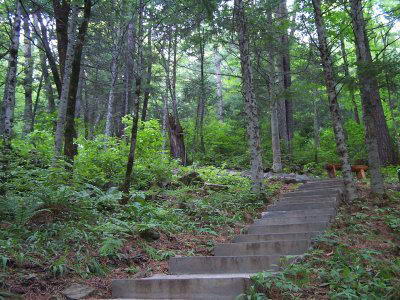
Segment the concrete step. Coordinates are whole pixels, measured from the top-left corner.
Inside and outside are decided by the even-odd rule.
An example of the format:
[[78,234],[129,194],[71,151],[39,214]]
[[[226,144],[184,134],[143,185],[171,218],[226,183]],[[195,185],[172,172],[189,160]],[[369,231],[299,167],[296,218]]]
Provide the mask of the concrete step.
[[336,196],[341,193],[341,189],[337,188],[329,188],[323,189],[325,188],[321,189],[313,189],[300,191],[290,192],[285,194],[284,196],[285,198],[294,197],[299,197],[312,195],[315,196]]
[[322,232],[319,231],[316,231],[312,232],[301,232],[287,233],[265,234],[245,234],[239,235],[234,237],[232,241],[234,243],[245,243],[258,242],[273,241],[296,240],[309,239],[309,240],[317,236]]
[[297,224],[315,222],[328,222],[332,219],[332,215],[326,214],[328,215],[310,215],[306,216],[290,217],[280,216],[282,217],[276,217],[264,218],[255,220],[253,224],[256,225],[276,225]]
[[310,200],[319,199],[323,200],[330,199],[340,200],[340,194],[337,194],[333,193],[335,194],[325,195],[302,195],[294,197],[290,196],[286,196],[284,195],[281,197],[280,197],[278,201],[284,200],[301,201],[307,202],[307,200],[312,199]]
[[280,204],[280,203],[273,205],[269,206],[268,209],[270,211],[278,211],[301,210],[314,209],[333,208],[337,207],[338,203],[333,201],[327,201],[325,202],[315,202],[295,203],[291,203],[283,204],[285,203]]
[[303,190],[313,189],[328,188],[344,188],[344,187],[343,183],[339,182],[330,182],[328,183],[308,183],[304,184],[298,188],[297,189],[298,191]]
[[297,217],[301,216],[318,215],[330,215],[334,216],[336,213],[335,208],[323,208],[321,209],[312,209],[302,210],[276,211],[270,211],[262,212],[261,215],[262,218],[266,218],[285,217]]
[[294,224],[280,225],[251,225],[246,228],[245,231],[248,234],[259,234],[280,233],[289,233],[308,232],[323,231],[328,227],[329,223],[327,222],[311,222],[309,223]]
[[280,255],[258,255],[254,256],[206,256],[184,257],[174,257],[169,260],[169,269],[171,274],[216,274],[239,273],[255,273],[267,270],[278,270],[280,259],[284,256]]
[[304,239],[302,240],[270,241],[264,242],[235,243],[217,244],[214,249],[214,255],[217,256],[247,255],[298,255],[302,254],[309,249],[311,242],[312,241]]
[[299,197],[287,198],[283,198],[274,203],[277,204],[287,204],[291,203],[296,204],[300,203],[319,202],[337,202],[341,199],[338,197],[334,197],[330,196],[328,197],[324,196],[326,197]]
[[122,299],[181,299],[202,300],[206,299],[227,300],[235,299],[239,295],[243,293],[246,289],[250,287],[250,274],[197,274],[195,275],[177,275],[157,276],[141,279],[133,279],[113,280],[112,285],[112,297]]

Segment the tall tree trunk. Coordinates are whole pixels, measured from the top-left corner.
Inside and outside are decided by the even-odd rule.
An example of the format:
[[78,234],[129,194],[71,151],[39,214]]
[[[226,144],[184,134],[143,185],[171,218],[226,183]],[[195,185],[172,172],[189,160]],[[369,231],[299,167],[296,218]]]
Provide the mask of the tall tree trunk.
[[[37,19],[37,20],[40,25],[41,37],[40,35],[41,42],[47,58],[53,77],[54,83],[55,83],[58,95],[58,98],[62,97],[61,96],[62,85],[62,81],[60,77],[60,73],[58,70],[56,61],[51,50],[50,45],[48,40],[47,29],[43,22],[40,12],[39,12],[35,15]],[[39,30],[35,29],[37,33],[39,37]],[[41,63],[43,64],[43,60],[41,58]],[[42,72],[43,70],[43,65],[42,66]],[[50,86],[51,88],[51,83]],[[55,110],[55,105],[54,108]]]
[[68,41],[69,43],[68,37],[69,21],[69,16],[71,8],[69,1],[63,0],[52,0],[53,7],[56,24],[57,48],[58,50],[61,79],[63,81],[65,69],[65,62],[67,57]]
[[282,132],[284,141],[288,148],[289,156],[291,153],[291,142],[293,135],[294,126],[293,113],[293,108],[290,91],[291,83],[290,55],[289,38],[288,31],[285,23],[289,21],[286,0],[280,0],[277,17],[281,19],[280,20],[283,30],[280,37],[282,49],[280,57],[280,67],[282,75],[282,80],[284,100],[281,101],[281,114],[285,116],[282,118],[283,130]]
[[151,41],[152,37],[152,30],[151,25],[148,30],[148,42],[147,46],[148,50],[147,68],[146,77],[146,81],[144,95],[142,111],[141,120],[146,122],[148,103],[150,95],[151,86],[152,72],[152,45]]
[[214,51],[214,58],[216,77],[216,85],[217,105],[217,116],[220,121],[223,121],[224,117],[224,103],[222,90],[223,90],[222,80],[221,71],[221,66],[222,58],[219,52],[218,53],[218,48],[219,47],[215,46]]
[[341,49],[342,57],[344,64],[343,66],[344,68],[345,77],[348,84],[349,89],[352,102],[353,106],[354,120],[355,118],[356,123],[360,124],[360,120],[358,110],[357,104],[355,100],[355,95],[351,76],[350,76],[348,60],[347,59],[347,55],[345,47],[345,43],[343,39],[343,38],[340,40],[341,44]]
[[85,82],[85,79],[84,68],[81,67],[79,77],[77,92],[76,98],[75,115],[76,118],[79,118],[83,116],[82,112],[83,102],[83,90]]
[[19,0],[15,0],[15,12],[11,35],[11,44],[9,50],[9,59],[7,75],[6,80],[6,84],[4,90],[4,96],[2,105],[3,113],[2,127],[4,128],[3,135],[5,146],[9,148],[11,145],[11,141],[13,125],[15,102],[15,93],[17,81],[17,71],[18,57],[19,41],[21,25],[21,5]]
[[[366,124],[366,127],[373,127],[373,130],[376,131],[376,139],[379,140],[378,147],[380,161],[382,165],[395,164],[398,160],[389,132],[386,121],[380,97],[378,82],[376,76],[370,69],[373,65],[373,64],[368,37],[366,31],[366,26],[363,14],[362,0],[350,0],[351,7],[350,11],[355,39],[357,63],[357,68],[364,114],[371,114],[371,116],[367,116],[367,119],[372,118],[372,125]],[[374,139],[374,137],[369,132],[370,138]],[[377,191],[382,189],[377,187]]]
[[33,107],[32,118],[32,132],[34,129],[36,116],[37,114],[38,106],[40,98],[40,95],[43,83],[43,77],[44,79],[43,73],[42,75],[39,82],[38,89],[37,89],[35,102]]
[[75,123],[75,114],[76,100],[78,87],[82,56],[83,48],[86,34],[91,13],[92,4],[91,0],[84,0],[83,17],[81,25],[79,27],[73,60],[71,78],[71,83],[69,87],[66,117],[65,136],[64,153],[67,158],[72,163],[77,152],[77,145],[73,143],[76,136]]
[[281,172],[282,170],[281,151],[279,133],[278,109],[278,104],[276,98],[277,97],[274,97],[272,92],[270,92],[271,96],[271,128],[272,144],[273,160],[273,164],[272,168],[274,172]]
[[234,3],[235,20],[238,33],[241,68],[245,107],[245,111],[247,118],[247,131],[251,156],[251,167],[252,191],[256,193],[260,193],[262,189],[263,171],[262,165],[261,144],[259,123],[258,110],[253,87],[253,78],[252,69],[250,61],[250,56],[248,36],[243,0],[235,0]]
[[32,53],[31,38],[32,40],[30,25],[29,16],[26,12],[23,17],[24,41],[24,92],[25,96],[24,115],[24,127],[23,132],[25,136],[31,132],[32,132],[33,128],[32,95],[33,87],[32,89],[33,79],[33,67],[34,61],[32,57]]
[[137,48],[137,57],[135,80],[135,97],[133,105],[133,115],[131,135],[130,147],[124,182],[121,189],[124,194],[122,204],[126,204],[129,199],[129,192],[131,184],[133,168],[135,160],[135,152],[136,148],[138,127],[139,115],[139,109],[143,70],[143,55],[142,51],[143,35],[143,15],[145,7],[144,0],[140,0],[139,4],[138,13],[138,25]]
[[111,79],[109,95],[108,99],[107,112],[106,120],[105,133],[108,136],[112,136],[113,130],[114,113],[115,109],[115,88],[117,80],[118,54],[119,50],[117,46],[115,44],[115,48],[113,50],[111,66]]
[[55,135],[55,152],[56,156],[60,156],[62,152],[63,140],[66,121],[68,95],[71,79],[73,61],[75,40],[75,34],[77,18],[78,10],[77,6],[73,5],[69,22],[68,31],[68,48],[67,48],[63,74],[64,74],[60,99],[59,98],[58,116]]
[[327,40],[325,27],[321,10],[321,0],[312,0],[314,11],[315,21],[318,37],[319,47],[318,47],[324,72],[325,82],[329,101],[329,105],[335,137],[337,150],[341,160],[345,191],[345,196],[348,201],[352,201],[356,197],[356,193],[352,175],[348,152],[345,140],[345,135],[342,123],[342,119],[340,114],[333,72],[333,65],[330,51]]
[[319,134],[320,128],[318,111],[319,103],[319,99],[314,99],[314,119],[313,126],[314,136],[315,152],[315,156],[314,154],[315,159],[315,163],[317,163],[319,162],[319,158],[320,138],[320,132]]
[[168,121],[168,97],[164,95],[162,97],[163,101],[162,118],[162,139],[163,137],[162,144],[162,148],[164,152],[166,150],[167,140]]
[[195,134],[195,152],[199,151],[203,153],[205,152],[204,137],[204,122],[206,99],[205,83],[204,68],[205,50],[204,33],[203,29],[200,45],[200,86],[199,99],[197,109],[196,119]]

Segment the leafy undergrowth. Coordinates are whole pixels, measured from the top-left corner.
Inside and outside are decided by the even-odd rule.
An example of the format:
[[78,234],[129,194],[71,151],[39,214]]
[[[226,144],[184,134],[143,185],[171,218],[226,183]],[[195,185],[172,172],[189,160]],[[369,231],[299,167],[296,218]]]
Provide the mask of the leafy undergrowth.
[[[2,294],[1,290],[24,296],[25,299],[46,299],[59,294],[62,289],[74,282],[86,284],[96,289],[95,297],[102,298],[110,296],[110,284],[112,279],[132,277],[145,277],[157,273],[166,273],[168,257],[179,255],[209,255],[214,244],[224,242],[237,233],[260,212],[276,193],[291,187],[277,182],[269,182],[264,196],[260,198],[248,192],[250,187],[249,179],[220,169],[209,167],[196,169],[202,180],[210,184],[223,185],[223,190],[215,191],[198,182],[191,185],[185,185],[178,179],[183,175],[194,170],[187,168],[177,168],[174,177],[168,181],[144,191],[132,192],[132,200],[125,206],[119,204],[122,195],[117,188],[110,188],[106,191],[87,184],[76,186],[61,184],[56,181],[63,168],[43,170],[31,169],[31,175],[24,165],[23,172],[15,174],[8,188],[8,196],[1,198],[0,243],[0,300]],[[12,186],[18,186],[18,190],[12,191]]]
[[389,198],[383,199],[372,197],[370,191],[367,187],[360,185],[359,190],[362,197],[348,206],[342,205],[332,227],[323,235],[316,239],[313,250],[309,251],[301,261],[295,264],[287,266],[282,273],[275,274],[266,272],[260,273],[253,277],[254,284],[243,299],[378,299],[400,299],[400,192],[388,189]]

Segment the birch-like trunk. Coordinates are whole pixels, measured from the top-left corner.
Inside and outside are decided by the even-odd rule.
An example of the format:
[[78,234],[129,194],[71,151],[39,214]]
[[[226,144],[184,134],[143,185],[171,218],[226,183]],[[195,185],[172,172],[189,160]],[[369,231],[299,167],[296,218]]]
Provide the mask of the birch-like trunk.
[[12,134],[14,114],[15,102],[15,93],[17,81],[17,73],[18,55],[19,43],[21,24],[21,6],[19,0],[15,0],[15,12],[11,35],[11,43],[9,53],[9,59],[7,75],[6,80],[6,84],[4,89],[3,108],[3,115],[4,121],[2,120],[4,128],[3,136],[6,146],[10,148]]
[[168,121],[168,96],[167,98],[164,94],[162,97],[163,101],[162,118],[162,148],[163,152],[165,152],[167,143],[167,139]]
[[106,120],[105,131],[105,135],[110,136],[112,136],[113,132],[113,123],[114,125],[113,119],[115,107],[115,88],[117,80],[118,55],[119,50],[117,46],[113,49],[111,65],[110,71],[111,69],[111,78],[110,89],[108,98],[107,111]]
[[153,61],[152,56],[152,40],[151,42],[152,36],[152,30],[151,26],[148,30],[148,35],[147,40],[148,38],[147,47],[148,55],[147,64],[146,81],[144,94],[142,111],[141,120],[142,121],[146,121],[147,113],[148,103],[150,96],[151,87],[152,73],[152,65]]
[[[353,27],[353,31],[355,39],[356,52],[358,77],[360,85],[361,98],[363,106],[364,114],[367,114],[366,110],[368,110],[368,114],[371,114],[372,122],[371,127],[374,127],[376,138],[379,142],[378,147],[380,163],[385,165],[393,163],[397,163],[398,159],[395,151],[394,150],[393,143],[389,133],[380,97],[378,82],[375,73],[370,69],[373,65],[368,36],[366,30],[366,23],[363,14],[363,4],[361,0],[350,0],[351,7],[350,11]],[[373,140],[374,138],[371,132],[370,136]],[[377,187],[377,191],[382,189]],[[369,115],[366,119],[370,119]]]
[[260,193],[262,189],[263,171],[262,165],[261,144],[259,122],[258,109],[254,93],[252,67],[250,61],[250,56],[247,26],[245,15],[243,0],[234,0],[234,7],[236,27],[238,32],[240,58],[245,107],[245,111],[247,118],[247,131],[251,156],[251,167],[252,191],[256,193]]
[[76,5],[72,5],[71,14],[69,22],[68,31],[68,45],[66,53],[65,65],[64,66],[65,68],[63,73],[64,75],[62,84],[61,95],[59,100],[58,115],[55,136],[55,152],[56,156],[60,156],[62,151],[64,134],[66,120],[67,104],[71,78],[73,60],[75,44],[76,28],[78,9]]
[[377,194],[384,194],[383,178],[380,169],[382,163],[393,162],[394,158],[392,154],[390,135],[389,136],[380,98],[377,81],[374,75],[366,68],[372,64],[372,59],[370,51],[368,38],[366,34],[365,23],[363,15],[362,4],[360,0],[351,0],[351,15],[356,45],[357,61],[357,69],[360,86],[361,97],[363,109],[363,117],[366,130],[366,142],[368,151],[369,169],[371,176],[371,187],[373,192]]
[[33,87],[32,89],[33,77],[33,67],[34,61],[32,57],[32,50],[31,41],[32,37],[31,33],[29,16],[26,12],[23,16],[24,42],[24,94],[25,98],[24,109],[24,123],[23,134],[26,135],[33,131],[33,116],[32,99],[32,95]]
[[219,120],[223,121],[224,117],[224,105],[223,94],[222,92],[223,88],[221,72],[221,67],[222,57],[220,53],[218,51],[218,47],[215,47],[214,52],[214,58],[216,78],[216,85],[217,105],[217,116]]
[[280,145],[279,130],[278,109],[278,104],[276,100],[276,97],[273,97],[273,93],[270,93],[272,97],[271,98],[271,129],[272,145],[273,159],[273,163],[272,168],[274,172],[281,172],[282,170],[281,149]]
[[203,153],[205,152],[204,137],[204,121],[206,100],[205,81],[204,70],[205,48],[204,35],[203,37],[204,32],[203,30],[200,45],[200,74],[200,90],[198,103],[197,108],[196,120],[195,133],[195,141],[194,143],[196,152],[199,151]]
[[320,128],[318,110],[319,103],[318,99],[314,99],[314,120],[313,125],[314,137],[315,153],[314,158],[315,156],[315,162],[317,163],[319,162],[319,158],[320,138]]
[[347,147],[345,140],[345,136],[338,104],[336,86],[333,73],[333,65],[330,51],[327,40],[325,27],[321,10],[321,0],[312,0],[314,11],[315,22],[317,31],[319,46],[319,50],[324,73],[325,82],[328,95],[330,112],[335,136],[337,151],[341,160],[342,166],[342,171],[345,189],[345,197],[349,202],[356,198],[356,192],[353,180]]

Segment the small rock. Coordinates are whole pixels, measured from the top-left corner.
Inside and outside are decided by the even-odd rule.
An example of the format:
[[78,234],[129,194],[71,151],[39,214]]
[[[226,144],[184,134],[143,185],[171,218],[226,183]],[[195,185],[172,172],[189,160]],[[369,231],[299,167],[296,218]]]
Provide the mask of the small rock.
[[61,292],[61,293],[69,299],[81,299],[88,296],[93,293],[95,289],[86,285],[80,284],[72,284]]
[[160,233],[153,229],[147,229],[145,230],[140,232],[139,235],[144,239],[147,241],[154,241],[159,239],[160,237]]

